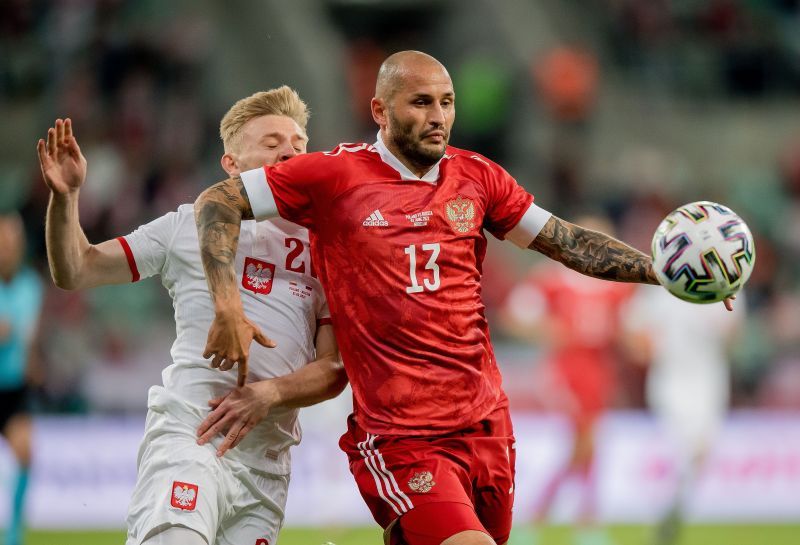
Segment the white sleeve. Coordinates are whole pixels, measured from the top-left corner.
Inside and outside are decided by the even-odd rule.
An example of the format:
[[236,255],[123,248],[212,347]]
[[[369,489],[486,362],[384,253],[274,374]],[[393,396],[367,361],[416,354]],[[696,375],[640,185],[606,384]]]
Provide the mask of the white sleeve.
[[178,212],[171,212],[141,226],[131,233],[123,237],[118,238],[126,253],[134,282],[142,278],[147,278],[161,273],[165,265],[174,236],[178,231],[178,224],[182,214]]
[[532,202],[527,210],[515,227],[514,227],[505,235],[505,239],[510,241],[522,249],[527,248],[540,232],[552,215],[553,214],[543,209]]
[[321,298],[321,303],[317,312],[316,320],[317,322],[317,328],[321,325],[332,324],[331,316],[327,300],[324,293]]
[[258,221],[278,216],[278,209],[270,187],[267,181],[266,173],[264,167],[246,171],[241,173],[241,179],[247,193],[251,208],[255,217]]

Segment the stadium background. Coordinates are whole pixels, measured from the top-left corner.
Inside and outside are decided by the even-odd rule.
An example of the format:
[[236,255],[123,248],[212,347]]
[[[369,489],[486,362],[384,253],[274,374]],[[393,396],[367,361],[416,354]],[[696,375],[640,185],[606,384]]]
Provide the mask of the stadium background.
[[[34,145],[57,116],[70,116],[89,164],[89,178],[81,197],[81,223],[93,242],[125,233],[193,198],[207,185],[222,178],[217,123],[230,104],[249,93],[286,83],[296,88],[312,108],[310,150],[326,150],[340,141],[374,140],[375,129],[367,108],[377,67],[388,52],[412,48],[432,53],[448,67],[456,85],[459,112],[451,144],[477,150],[504,165],[547,208],[567,219],[586,209],[604,209],[615,222],[620,238],[646,251],[658,221],[677,204],[706,198],[728,204],[747,220],[756,238],[759,262],[747,287],[746,327],[731,348],[733,413],[694,516],[698,525],[687,534],[685,543],[789,543],[800,534],[800,202],[800,3],[796,0],[540,0],[314,1],[6,0],[0,3],[0,207],[21,210],[27,227],[30,259],[48,280],[40,341],[37,345],[37,445],[29,507],[35,542],[120,543],[120,533],[91,533],[123,527],[148,386],[159,381],[174,333],[170,300],[157,280],[79,293],[55,289],[47,275],[42,223],[48,194],[39,174]],[[642,369],[621,362],[615,410],[601,430],[601,512],[623,543],[640,541],[660,506],[670,466],[657,426],[644,411]],[[543,412],[534,394],[538,346],[511,340],[497,320],[504,298],[538,257],[493,243],[487,259],[484,292],[497,349],[520,431],[518,512],[523,512],[543,476],[564,455],[566,430],[560,416]],[[344,459],[334,448],[349,404],[346,396],[304,414],[307,444],[299,448],[285,543],[378,543],[374,530],[350,539],[347,532],[371,523],[349,480]],[[555,513],[557,523],[571,520],[569,492]],[[0,446],[0,483],[9,473],[8,452]],[[88,530],[86,535],[41,533],[65,528]],[[562,528],[553,528],[552,540],[565,539]],[[8,505],[0,498],[0,521]]]

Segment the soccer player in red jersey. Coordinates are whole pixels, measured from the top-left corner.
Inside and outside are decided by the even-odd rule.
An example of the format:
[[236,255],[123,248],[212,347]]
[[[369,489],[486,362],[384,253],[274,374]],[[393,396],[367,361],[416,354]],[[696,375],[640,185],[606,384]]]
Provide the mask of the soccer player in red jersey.
[[514,439],[498,368],[493,353],[480,292],[481,267],[487,244],[485,231],[542,253],[584,274],[618,281],[656,283],[649,257],[610,237],[563,221],[533,204],[533,197],[500,167],[478,154],[447,146],[455,115],[455,94],[449,74],[437,60],[421,52],[407,51],[391,55],[380,68],[371,110],[380,131],[375,144],[343,144],[328,152],[296,157],[280,165],[248,171],[210,187],[195,202],[195,212],[206,277],[217,310],[204,355],[223,370],[247,364],[248,347],[259,330],[242,312],[232,261],[242,218],[262,218],[278,215],[310,229],[314,265],[328,297],[333,324],[354,396],[354,411],[340,442],[362,495],[389,542],[413,545],[481,545],[506,542],[510,531],[514,486]]
[[[564,483],[576,479],[580,487],[580,504],[576,543],[608,544],[611,540],[596,526],[594,469],[596,424],[609,405],[615,389],[615,370],[622,343],[622,307],[633,295],[634,285],[603,281],[575,273],[551,261],[538,263],[523,282],[509,294],[504,314],[508,331],[523,339],[533,339],[543,350],[541,371],[550,379],[542,396],[546,406],[561,412],[567,417],[572,431],[571,451],[567,460],[549,479],[535,505],[535,522],[544,522]],[[603,214],[591,213],[579,216],[581,225],[609,233],[613,233],[613,225]]]

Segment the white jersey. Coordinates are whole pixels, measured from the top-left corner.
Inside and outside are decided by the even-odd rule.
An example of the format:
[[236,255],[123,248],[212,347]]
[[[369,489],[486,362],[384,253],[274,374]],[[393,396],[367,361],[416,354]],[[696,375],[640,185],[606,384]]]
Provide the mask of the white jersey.
[[[154,386],[150,391],[148,406],[151,410],[166,411],[186,424],[196,427],[208,413],[208,401],[226,393],[236,386],[236,370],[224,372],[211,368],[209,362],[202,357],[210,327],[215,314],[201,262],[193,206],[188,203],[118,239],[126,252],[134,281],[158,274],[173,300],[176,326],[176,339],[171,349],[172,363],[162,373],[163,387]],[[330,322],[330,316],[321,284],[312,274],[307,230],[281,219],[242,222],[235,267],[245,314],[260,327],[265,334],[277,343],[277,348],[265,348],[254,342],[250,349],[248,382],[281,376],[293,372],[315,358],[315,332],[319,325]],[[288,474],[290,468],[289,447],[300,442],[301,434],[296,409],[275,409],[229,454],[249,466],[279,474]]]
[[663,287],[641,286],[624,313],[626,330],[647,334],[653,345],[653,361],[647,377],[647,394],[648,404],[678,438],[685,443],[701,443],[714,433],[725,413],[729,402],[730,372],[726,350],[736,328],[743,318],[744,302],[740,294],[735,312],[728,312],[721,303],[708,305],[694,304],[682,301],[671,295]]

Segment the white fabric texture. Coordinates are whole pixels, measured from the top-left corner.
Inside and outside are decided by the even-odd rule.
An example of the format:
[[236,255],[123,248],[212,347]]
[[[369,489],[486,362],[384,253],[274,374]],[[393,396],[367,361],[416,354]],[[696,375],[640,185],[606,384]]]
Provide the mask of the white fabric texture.
[[150,538],[163,530],[178,526],[190,529],[207,543],[220,545],[253,544],[262,539],[274,544],[283,522],[289,482],[288,476],[265,473],[246,466],[229,453],[221,458],[216,456],[216,448],[213,444],[197,445],[194,427],[185,423],[185,413],[193,411],[192,407],[167,394],[158,386],[150,392],[151,409],[148,413],[145,433],[139,449],[137,483],[129,505],[127,545],[140,545],[143,540],[150,545]]
[[[277,348],[267,349],[255,343],[251,346],[248,382],[285,375],[299,368],[315,358],[314,342],[318,320],[330,317],[321,285],[310,273],[310,254],[307,230],[277,217],[269,222],[244,221],[242,225],[235,265],[238,283],[246,315],[258,325],[266,335],[277,342]],[[236,384],[236,370],[222,372],[211,368],[202,355],[214,313],[199,255],[199,247],[192,205],[183,205],[178,210],[141,227],[125,238],[129,245],[142,279],[157,274],[173,299],[176,327],[176,339],[171,349],[172,363],[162,372],[163,394],[182,402],[192,409],[180,414],[186,423],[196,428],[208,412],[208,401],[230,391]],[[302,437],[295,409],[276,409],[230,454],[251,467],[277,474],[287,474],[290,469],[289,447],[298,443]],[[159,399],[151,394],[149,402]]]

